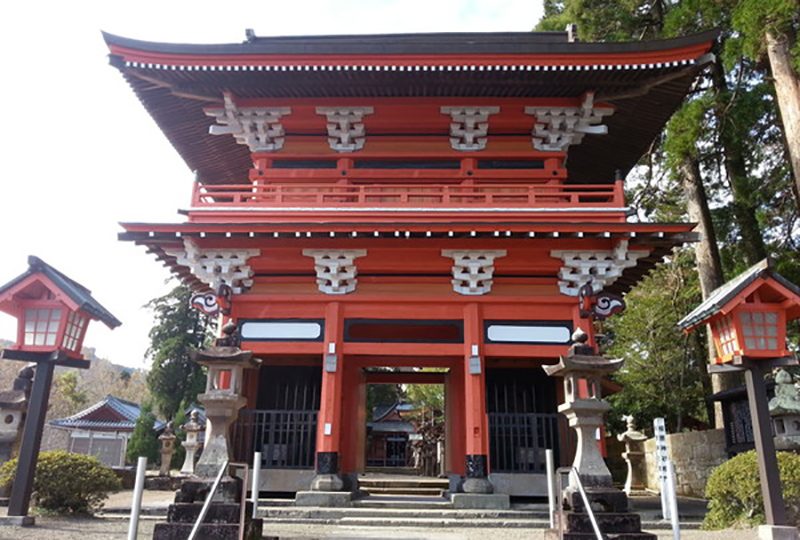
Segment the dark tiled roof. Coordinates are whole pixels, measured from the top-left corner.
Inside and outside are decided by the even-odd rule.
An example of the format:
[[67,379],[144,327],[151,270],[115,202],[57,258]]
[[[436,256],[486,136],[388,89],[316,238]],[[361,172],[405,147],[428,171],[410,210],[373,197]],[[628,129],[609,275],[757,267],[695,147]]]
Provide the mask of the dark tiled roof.
[[[51,420],[50,425],[65,428],[105,431],[132,431],[141,413],[141,407],[137,404],[108,394],[104,399],[85,409],[67,418]],[[164,427],[164,422],[157,420],[153,429],[157,431]]]
[[145,51],[174,54],[201,55],[244,55],[248,54],[273,55],[348,55],[457,54],[601,54],[657,51],[694,45],[699,41],[716,39],[718,31],[713,30],[699,34],[671,39],[628,42],[569,42],[567,32],[471,32],[396,34],[335,35],[249,37],[243,43],[223,44],[184,44],[141,41],[102,32],[107,44]]
[[800,296],[800,288],[787,280],[773,270],[773,262],[769,259],[764,259],[733,279],[716,289],[696,308],[677,324],[683,331],[702,323],[719,312],[729,302],[748,286],[759,278],[772,278],[794,293]]
[[0,287],[0,294],[32,275],[38,273],[44,274],[49,279],[61,290],[71,298],[84,311],[90,315],[104,322],[108,327],[113,329],[122,323],[90,295],[91,291],[54,268],[35,256],[29,256],[28,261],[29,267],[27,271],[6,284]]
[[[217,137],[207,134],[212,122],[203,109],[220,101],[223,92],[229,91],[241,98],[365,98],[399,97],[414,98],[578,98],[588,91],[597,92],[594,100],[608,102],[617,107],[613,115],[604,119],[609,134],[599,137],[588,137],[569,151],[569,181],[575,183],[612,182],[618,169],[624,175],[633,167],[681,103],[698,74],[712,59],[706,53],[684,53],[680,60],[629,65],[623,55],[649,54],[703,45],[708,49],[718,33],[713,31],[669,40],[617,43],[566,42],[562,34],[511,33],[360,36],[319,36],[260,38],[236,45],[182,45],[143,42],[105,34],[108,46],[140,51],[151,60],[130,62],[120,55],[111,55],[111,63],[121,71],[139,99],[199,180],[205,183],[241,183],[252,165],[249,150],[230,137]],[[269,70],[217,69],[189,64],[179,67],[157,63],[160,54],[201,58],[201,63],[220,64],[227,56],[274,55],[292,63],[292,55],[317,55],[329,62],[366,55],[390,55],[416,62],[412,54],[443,57],[452,64],[483,64],[489,54],[519,55],[523,64],[525,55],[554,55],[556,63],[569,64],[569,55],[621,55],[618,60],[599,60],[596,66],[548,65],[541,71],[490,69],[440,71],[411,66],[402,70],[380,70],[357,64],[344,69],[275,69]]]

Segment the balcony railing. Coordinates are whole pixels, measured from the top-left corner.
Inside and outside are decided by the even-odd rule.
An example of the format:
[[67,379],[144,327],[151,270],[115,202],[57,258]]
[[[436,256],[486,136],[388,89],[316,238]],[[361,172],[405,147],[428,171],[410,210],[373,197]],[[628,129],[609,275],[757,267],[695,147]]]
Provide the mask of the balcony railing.
[[192,202],[193,208],[223,207],[236,208],[365,208],[466,208],[578,208],[582,207],[619,208],[624,207],[624,195],[621,181],[611,184],[476,184],[468,185],[440,184],[388,185],[365,184],[361,185],[321,183],[214,185],[195,184]]

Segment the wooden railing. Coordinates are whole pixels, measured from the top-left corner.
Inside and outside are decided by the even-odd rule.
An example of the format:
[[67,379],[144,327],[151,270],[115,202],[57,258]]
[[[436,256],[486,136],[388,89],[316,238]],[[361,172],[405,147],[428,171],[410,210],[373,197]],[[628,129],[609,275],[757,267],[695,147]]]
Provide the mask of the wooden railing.
[[619,208],[624,207],[624,195],[621,181],[611,184],[469,184],[359,184],[314,183],[211,185],[194,184],[192,208],[222,207],[257,207],[283,208],[348,207],[376,208],[385,207],[439,207],[444,208],[467,207],[532,207],[596,207]]

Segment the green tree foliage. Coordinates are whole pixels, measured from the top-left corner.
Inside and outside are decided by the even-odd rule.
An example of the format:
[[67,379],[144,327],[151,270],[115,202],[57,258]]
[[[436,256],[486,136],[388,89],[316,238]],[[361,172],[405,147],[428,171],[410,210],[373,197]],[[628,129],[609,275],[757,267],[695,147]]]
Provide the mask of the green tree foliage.
[[127,446],[126,455],[128,462],[135,463],[138,457],[147,457],[149,464],[157,463],[159,455],[159,442],[154,428],[156,419],[152,411],[152,405],[148,402],[141,405],[141,413],[135,424],[133,432]]
[[795,69],[800,73],[800,41],[796,40],[800,27],[800,6],[796,0],[740,0],[736,5],[732,15],[732,25],[738,32],[732,45],[736,47],[744,55],[755,61],[761,60],[765,53],[765,42],[764,37],[767,31],[783,37],[789,40]]
[[[750,527],[765,523],[763,500],[761,491],[756,452],[750,451],[732,458],[713,470],[706,486],[706,496],[709,501],[709,510],[703,522],[703,529],[719,529],[738,526]],[[800,455],[788,452],[777,452],[778,464],[783,496],[786,507],[788,522],[800,526]]]
[[404,387],[407,401],[421,409],[443,412],[445,404],[444,386],[440,384],[409,384]]
[[647,277],[626,298],[627,310],[607,324],[606,332],[614,341],[607,354],[625,359],[625,366],[615,379],[623,385],[623,391],[608,398],[614,408],[608,416],[610,427],[617,432],[624,430],[621,420],[622,414],[633,414],[639,426],[647,429],[655,417],[665,417],[669,431],[676,432],[687,426],[692,427],[709,421],[703,404],[706,393],[703,383],[706,361],[705,342],[700,333],[684,336],[675,324],[701,301],[699,286],[690,252],[685,251],[678,254],[670,264],[661,265]]
[[188,419],[186,414],[186,410],[189,406],[185,401],[180,404],[178,411],[173,419],[173,427],[176,438],[175,443],[175,451],[173,454],[171,461],[171,469],[178,469],[182,467],[185,457],[186,451],[182,444],[180,444],[186,440],[186,432],[184,431],[182,426],[186,423]]
[[205,386],[205,375],[201,367],[191,359],[191,351],[201,348],[207,343],[211,323],[206,315],[190,307],[191,290],[181,284],[165,296],[152,300],[146,306],[154,312],[155,324],[149,335],[151,343],[147,354],[152,360],[152,366],[147,378],[148,385],[155,404],[158,410],[166,419],[174,418],[182,401],[193,402]]
[[78,388],[79,380],[77,373],[74,371],[68,371],[55,377],[53,385],[54,393],[59,396],[64,403],[66,409],[66,414],[72,414],[78,411],[88,403],[88,397],[86,392]]
[[[629,41],[679,36],[716,28],[721,32],[715,52],[719,60],[701,74],[681,107],[627,179],[628,199],[642,221],[687,221],[686,192],[681,185],[687,160],[696,165],[709,205],[713,230],[719,244],[723,274],[729,279],[768,254],[777,260],[778,271],[797,283],[800,279],[800,196],[796,193],[768,66],[763,61],[763,35],[767,29],[796,34],[798,19],[797,0],[546,0],[544,17],[536,30],[562,30],[569,23],[577,23],[579,38],[586,41]],[[710,392],[707,379],[699,372],[705,361],[697,338],[684,338],[673,325],[700,301],[688,254],[678,254],[627,295],[628,311],[607,327],[613,341],[612,352],[627,358],[626,372],[619,376],[625,387],[614,399],[615,415],[632,412],[643,427],[654,416],[667,416],[672,430],[705,419],[702,397]],[[624,108],[624,100],[614,104]],[[672,287],[690,288],[679,291]]]
[[368,421],[371,421],[371,416],[376,407],[392,405],[399,402],[403,399],[404,395],[402,388],[396,384],[369,384],[367,387],[367,411]]
[[[91,514],[100,509],[109,493],[121,489],[121,483],[111,469],[102,465],[96,457],[62,451],[46,451],[39,454],[33,486],[34,494],[34,504],[41,509],[62,514]],[[0,485],[8,485],[13,483],[17,468],[17,458],[4,463],[0,470]]]

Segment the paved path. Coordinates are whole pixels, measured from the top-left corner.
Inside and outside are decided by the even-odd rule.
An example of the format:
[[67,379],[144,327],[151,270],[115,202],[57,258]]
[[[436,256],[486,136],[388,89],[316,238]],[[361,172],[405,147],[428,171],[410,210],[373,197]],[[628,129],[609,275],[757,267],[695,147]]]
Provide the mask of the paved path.
[[[328,525],[273,525],[265,524],[265,533],[277,536],[286,540],[299,539],[308,540],[322,538],[372,540],[394,539],[403,540],[484,540],[488,538],[495,540],[543,540],[543,531],[526,529],[419,529],[371,527],[335,527]],[[0,526],[0,540],[105,540],[126,538],[128,523],[125,518],[81,519],[38,517],[36,526],[24,528],[9,526]],[[757,536],[755,530],[726,530],[717,532],[687,531],[682,533],[682,540],[754,540]],[[155,519],[145,519],[140,523],[138,539],[151,539]],[[672,536],[670,531],[658,531],[658,540],[671,540]]]

